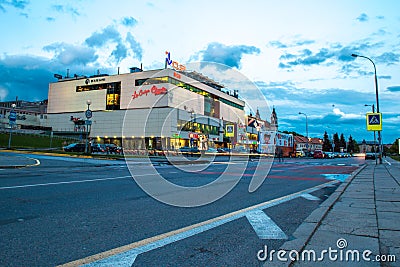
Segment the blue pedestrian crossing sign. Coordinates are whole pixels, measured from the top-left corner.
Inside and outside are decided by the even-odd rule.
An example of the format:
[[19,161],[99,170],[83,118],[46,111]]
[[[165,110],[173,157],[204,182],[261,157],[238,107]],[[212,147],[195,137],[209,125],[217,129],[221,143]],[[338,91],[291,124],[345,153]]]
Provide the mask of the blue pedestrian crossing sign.
[[370,131],[382,131],[382,114],[380,113],[368,113],[366,114],[367,130]]
[[10,125],[15,124],[17,117],[17,113],[13,110],[11,110],[8,117],[9,119],[9,123]]

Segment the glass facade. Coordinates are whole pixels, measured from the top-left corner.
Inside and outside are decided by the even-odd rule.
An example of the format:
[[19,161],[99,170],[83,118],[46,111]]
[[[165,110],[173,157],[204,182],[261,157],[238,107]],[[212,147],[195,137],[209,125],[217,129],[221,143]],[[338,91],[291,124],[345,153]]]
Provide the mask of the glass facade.
[[183,82],[178,80],[171,77],[158,77],[154,78],[144,79],[139,79],[135,80],[135,86],[139,86],[146,85],[164,83],[169,83],[188,90],[195,93],[205,96],[205,101],[204,105],[205,115],[214,117],[215,111],[215,101],[218,100],[237,109],[244,110],[244,106],[242,106],[226,99],[218,97],[207,92],[192,85]]

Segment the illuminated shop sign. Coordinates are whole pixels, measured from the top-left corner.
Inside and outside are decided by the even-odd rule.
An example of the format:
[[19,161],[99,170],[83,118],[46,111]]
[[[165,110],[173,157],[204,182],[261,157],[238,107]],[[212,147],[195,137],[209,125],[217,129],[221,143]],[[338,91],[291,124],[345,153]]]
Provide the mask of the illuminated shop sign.
[[132,99],[134,99],[138,98],[142,96],[146,96],[151,93],[152,94],[158,96],[156,95],[160,95],[167,94],[167,89],[164,87],[158,88],[154,85],[151,89],[141,89],[137,91],[134,91],[133,95],[132,93]]
[[172,66],[173,68],[177,70],[184,71],[186,70],[186,67],[177,62],[170,59],[170,52],[167,51],[165,52],[167,56],[166,59],[166,65]]

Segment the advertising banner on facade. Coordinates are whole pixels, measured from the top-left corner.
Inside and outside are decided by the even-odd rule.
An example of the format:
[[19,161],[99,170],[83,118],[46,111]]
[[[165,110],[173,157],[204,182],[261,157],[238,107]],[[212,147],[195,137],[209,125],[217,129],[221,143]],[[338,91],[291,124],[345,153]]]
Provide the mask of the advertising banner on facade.
[[288,134],[277,132],[276,135],[276,146],[287,147],[293,147],[293,135],[289,134]]
[[270,154],[274,154],[275,150],[275,140],[276,132],[274,131],[260,131],[259,136],[259,152],[261,153]]

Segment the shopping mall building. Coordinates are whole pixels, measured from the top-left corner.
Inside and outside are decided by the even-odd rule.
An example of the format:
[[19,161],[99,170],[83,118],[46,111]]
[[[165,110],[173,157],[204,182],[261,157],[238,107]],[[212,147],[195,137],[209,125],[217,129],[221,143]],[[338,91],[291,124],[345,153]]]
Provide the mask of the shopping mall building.
[[[49,88],[47,113],[48,119],[48,126],[52,127],[54,133],[68,133],[75,134],[85,137],[87,131],[92,141],[100,143],[114,143],[130,149],[174,149],[184,146],[197,146],[202,138],[206,138],[211,145],[224,146],[237,143],[248,144],[252,134],[256,134],[253,129],[242,131],[246,136],[240,136],[240,125],[247,127],[247,118],[244,110],[245,102],[239,99],[237,93],[233,94],[225,91],[222,85],[199,73],[166,68],[157,70],[142,71],[138,68],[132,68],[130,73],[114,75],[97,75],[90,77],[59,78],[57,82],[50,83]],[[91,112],[84,113],[89,108]]]

